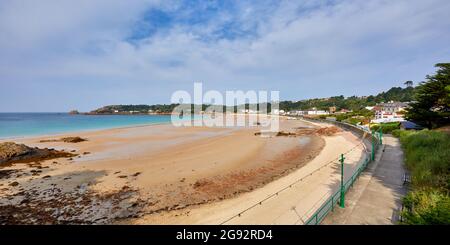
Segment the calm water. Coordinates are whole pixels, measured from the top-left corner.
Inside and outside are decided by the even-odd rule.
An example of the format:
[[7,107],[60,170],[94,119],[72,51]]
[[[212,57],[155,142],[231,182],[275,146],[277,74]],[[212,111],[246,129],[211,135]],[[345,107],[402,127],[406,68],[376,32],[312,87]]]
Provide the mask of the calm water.
[[44,135],[80,131],[112,128],[137,125],[168,123],[172,120],[170,115],[70,115],[66,113],[0,113],[0,138],[5,138],[36,135]]

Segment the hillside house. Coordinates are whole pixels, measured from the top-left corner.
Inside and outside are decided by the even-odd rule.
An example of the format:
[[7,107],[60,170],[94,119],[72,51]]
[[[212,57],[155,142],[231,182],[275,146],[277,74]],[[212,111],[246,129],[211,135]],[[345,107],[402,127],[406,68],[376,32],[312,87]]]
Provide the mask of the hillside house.
[[402,102],[396,102],[390,101],[392,102],[385,103],[381,103],[375,106],[373,109],[375,112],[375,119],[371,122],[376,123],[398,122],[401,122],[405,120],[403,116],[403,113],[409,104]]

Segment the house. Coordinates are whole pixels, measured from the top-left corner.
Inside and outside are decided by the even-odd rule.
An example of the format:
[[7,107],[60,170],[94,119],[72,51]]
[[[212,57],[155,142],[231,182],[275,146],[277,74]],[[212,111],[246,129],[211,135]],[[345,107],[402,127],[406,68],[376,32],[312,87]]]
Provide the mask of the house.
[[333,107],[329,107],[329,113],[333,114],[334,113],[336,112],[336,106],[331,106]]
[[407,103],[389,101],[391,102],[385,103],[381,103],[375,106],[373,109],[375,112],[375,119],[371,121],[374,123],[400,122],[401,122],[405,120],[403,117],[403,113],[402,112],[406,109],[408,105]]
[[303,115],[303,111],[290,111],[285,114],[295,116],[302,115]]
[[307,115],[328,115],[329,113],[325,111],[321,110],[309,110],[308,112],[307,110]]
[[284,110],[274,109],[273,111],[272,109],[272,114],[279,115],[284,115],[285,113],[285,111]]
[[408,104],[403,102],[395,102],[391,101],[387,103],[383,103],[376,105],[379,107],[381,107],[381,111],[387,112],[391,112],[391,113],[395,112],[404,111],[408,106]]
[[344,113],[353,112],[351,110],[345,109],[344,108],[340,110],[339,113]]

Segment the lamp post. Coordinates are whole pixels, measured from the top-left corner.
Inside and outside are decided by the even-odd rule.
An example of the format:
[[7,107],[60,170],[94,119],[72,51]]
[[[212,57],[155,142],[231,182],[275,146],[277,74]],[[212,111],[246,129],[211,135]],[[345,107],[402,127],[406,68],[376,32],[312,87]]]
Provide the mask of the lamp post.
[[340,160],[339,160],[341,163],[341,184],[340,193],[341,191],[340,200],[340,206],[341,208],[345,208],[345,195],[344,178],[344,163],[345,157],[344,159],[344,154],[341,154]]

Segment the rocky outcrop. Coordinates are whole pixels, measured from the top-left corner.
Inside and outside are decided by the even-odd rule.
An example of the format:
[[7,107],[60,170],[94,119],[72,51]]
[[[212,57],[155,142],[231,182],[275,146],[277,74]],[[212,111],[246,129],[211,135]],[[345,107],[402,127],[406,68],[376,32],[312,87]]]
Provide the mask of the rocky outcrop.
[[13,142],[5,142],[0,144],[0,166],[8,165],[9,164],[21,162],[22,163],[34,162],[51,159],[63,157],[71,157],[76,155],[71,153],[46,148],[42,149],[36,147],[34,148],[27,146],[23,144],[17,144]]
[[[343,131],[340,128],[333,126],[330,127],[312,128],[297,128],[295,132],[291,132],[281,131],[277,132],[276,136],[294,136],[292,137],[299,136],[310,135],[331,136]],[[255,135],[259,135],[262,133],[255,133]]]
[[61,141],[68,143],[77,143],[85,141],[88,141],[85,139],[77,136],[75,137],[69,137],[61,138]]
[[39,141],[40,143],[51,142],[58,142],[73,143],[77,143],[86,141],[88,140],[77,136],[73,137],[66,137],[58,139],[41,140]]

